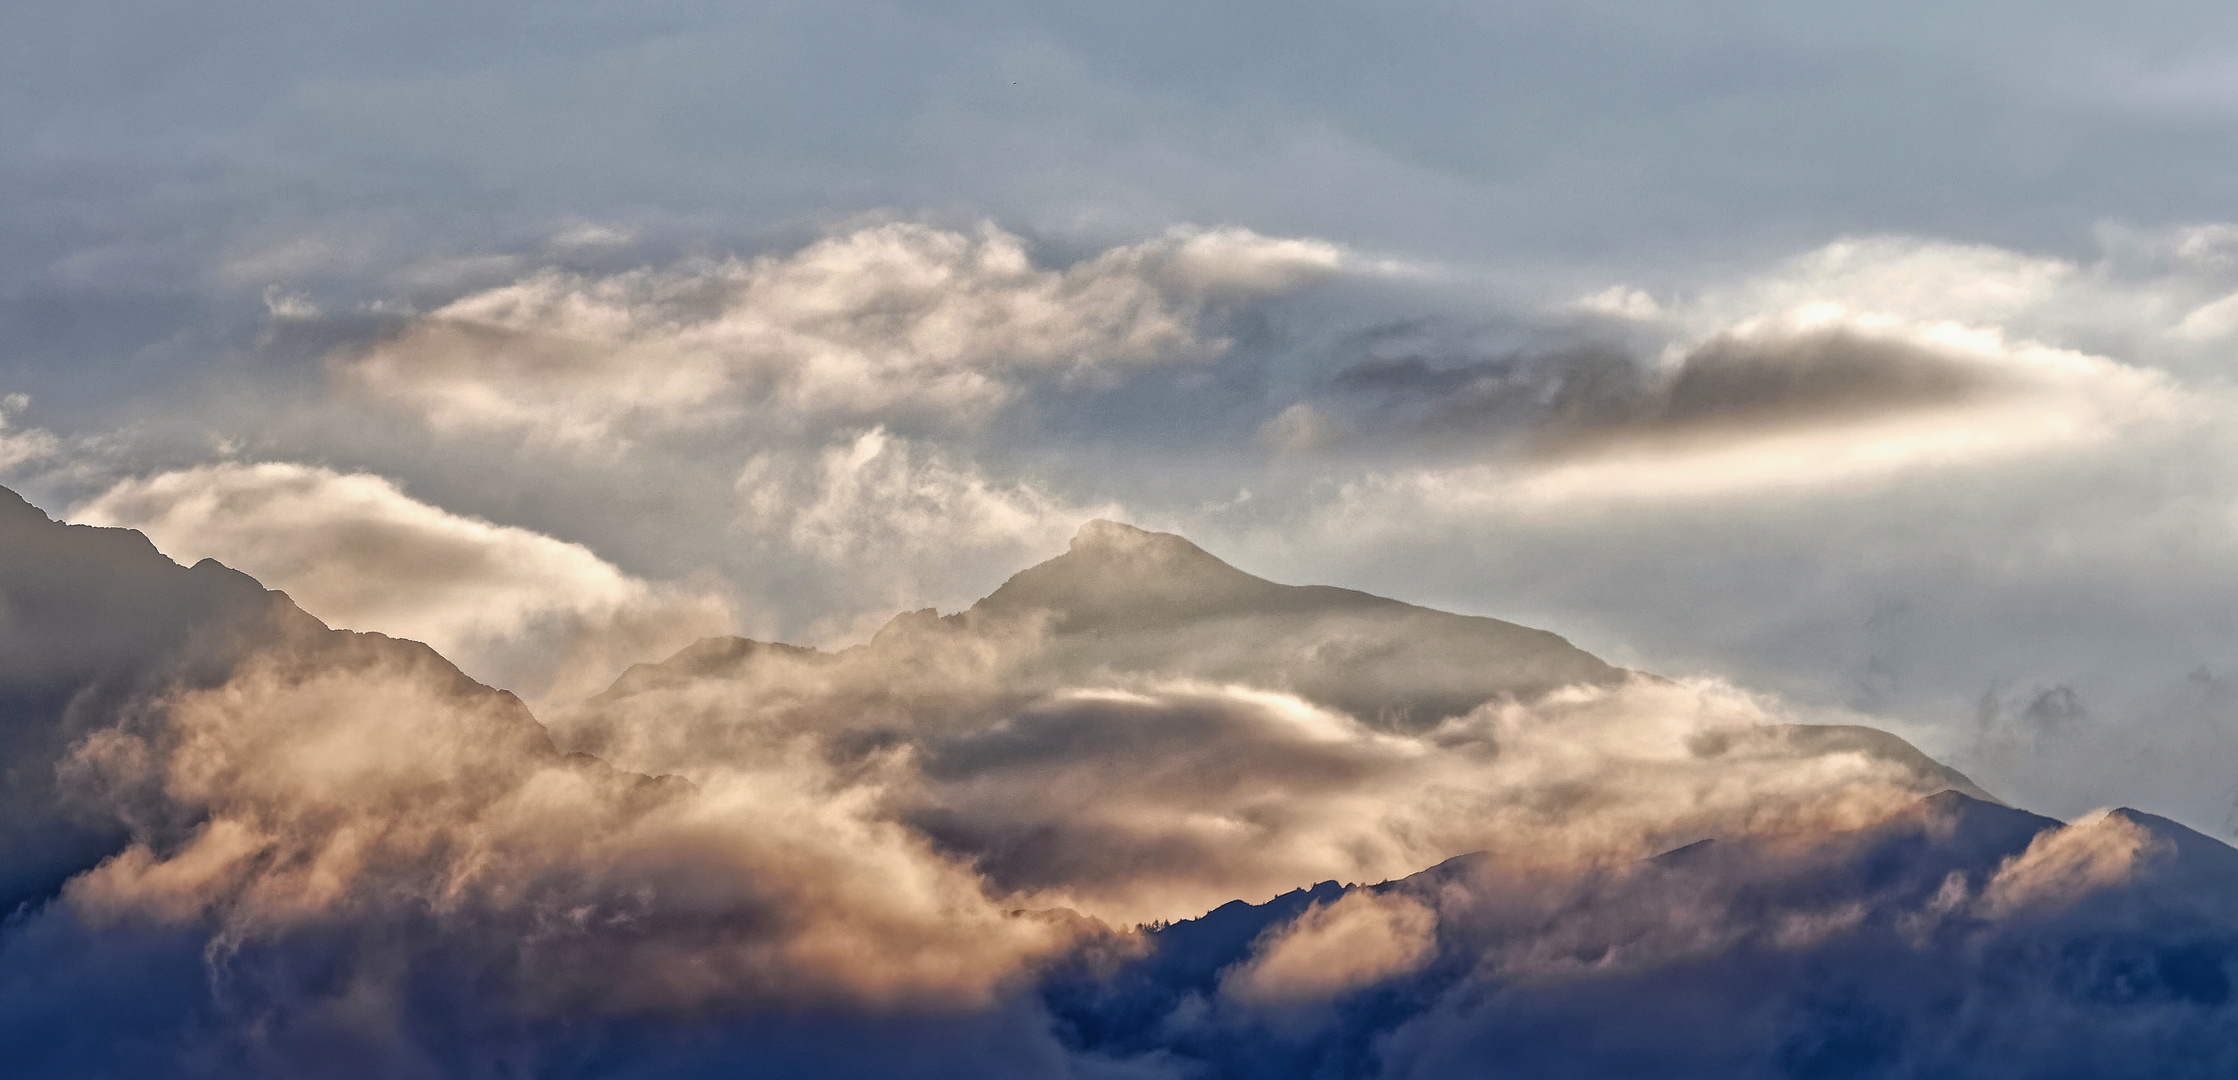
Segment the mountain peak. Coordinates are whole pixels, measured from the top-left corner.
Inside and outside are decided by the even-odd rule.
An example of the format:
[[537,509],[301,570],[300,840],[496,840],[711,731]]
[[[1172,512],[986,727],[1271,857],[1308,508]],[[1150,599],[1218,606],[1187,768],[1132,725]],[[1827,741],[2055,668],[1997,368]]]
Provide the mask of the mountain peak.
[[1140,538],[1159,535],[1129,524],[1101,518],[1082,523],[1070,542],[1070,549],[1077,551],[1085,547],[1089,548],[1134,542]]
[[1158,561],[1183,561],[1214,565],[1232,570],[1227,564],[1182,536],[1148,530],[1132,525],[1106,519],[1093,519],[1083,524],[1071,539],[1067,554],[1092,558],[1122,558]]
[[974,607],[982,613],[1035,608],[1060,612],[1075,620],[1097,620],[1117,616],[1163,618],[1209,613],[1232,604],[1245,608],[1284,588],[1241,571],[1179,535],[1150,531],[1115,521],[1096,519],[1081,525],[1064,554],[1021,572]]

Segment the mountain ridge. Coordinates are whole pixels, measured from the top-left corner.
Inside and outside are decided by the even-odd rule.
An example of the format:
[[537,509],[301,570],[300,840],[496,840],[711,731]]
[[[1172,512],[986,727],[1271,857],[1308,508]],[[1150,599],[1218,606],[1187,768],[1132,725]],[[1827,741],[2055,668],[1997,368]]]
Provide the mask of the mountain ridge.
[[931,608],[899,613],[865,643],[834,651],[733,637],[705,638],[661,662],[632,666],[607,694],[674,685],[679,677],[708,677],[773,656],[808,663],[860,651],[898,650],[942,637],[1037,638],[1033,667],[1064,681],[1144,674],[1252,684],[1289,692],[1395,730],[1422,730],[1498,697],[1531,698],[1573,685],[1611,685],[1634,674],[1603,662],[1554,633],[1486,617],[1454,614],[1350,589],[1279,584],[1244,572],[1179,536],[1097,519],[1082,525],[1064,553],[1019,572],[966,609],[942,616]]

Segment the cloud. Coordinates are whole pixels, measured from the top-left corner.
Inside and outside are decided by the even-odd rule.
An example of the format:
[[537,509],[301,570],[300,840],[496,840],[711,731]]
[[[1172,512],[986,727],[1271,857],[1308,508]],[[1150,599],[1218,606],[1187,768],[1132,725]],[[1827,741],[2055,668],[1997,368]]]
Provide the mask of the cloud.
[[485,677],[536,694],[586,694],[628,662],[668,652],[699,636],[730,628],[731,611],[718,596],[680,586],[655,584],[630,576],[584,547],[530,531],[461,516],[413,499],[387,478],[296,463],[214,464],[122,481],[71,509],[75,521],[139,529],[182,564],[212,557],[283,591],[330,624],[424,641]]
[[1284,926],[1265,935],[1248,961],[1223,978],[1222,992],[1248,1004],[1280,1005],[1326,999],[1419,970],[1435,955],[1437,916],[1429,907],[1404,894],[1351,891],[1330,904],[1316,904]]
[[1551,425],[1548,463],[1517,478],[1508,489],[1524,502],[1556,503],[1610,498],[1693,498],[1850,483],[1923,468],[1962,467],[2103,444],[2135,425],[2184,416],[2187,402],[2165,376],[2108,360],[1945,324],[1915,328],[1842,313],[1809,311],[1785,320],[1747,323],[1689,352],[1645,401],[1599,414],[1584,410]]
[[1674,684],[1645,679],[1560,692],[1540,701],[1491,704],[1411,734],[1396,733],[1276,690],[1103,674],[1096,681],[1017,700],[1045,677],[1025,657],[1045,647],[1030,628],[1013,637],[943,635],[903,620],[865,647],[834,654],[753,650],[701,677],[640,678],[609,697],[551,717],[559,739],[636,770],[692,776],[798,745],[814,746],[852,770],[880,762],[886,811],[985,875],[990,887],[1019,907],[1067,907],[1117,924],[1193,915],[1232,898],[1262,899],[1306,881],[1392,879],[1463,852],[1489,850],[1516,864],[1566,868],[1635,857],[1717,832],[1852,826],[1953,781],[1895,742],[1818,737],[1824,729],[1783,727],[1777,704],[1714,683]]
[[801,750],[844,772],[876,771],[882,812],[981,873],[993,892],[1018,908],[1066,907],[1116,924],[1188,916],[1234,898],[1266,898],[1305,881],[1391,879],[1467,851],[1490,850],[1519,864],[1569,867],[1632,858],[1717,832],[1821,828],[1869,819],[1908,799],[1965,782],[1892,738],[1854,728],[1797,726],[1782,704],[1715,681],[1672,683],[1611,669],[1552,635],[1490,620],[1446,615],[1341,590],[1281,586],[1245,575],[1178,538],[1099,521],[1083,528],[1068,553],[1016,576],[979,605],[944,618],[927,609],[897,617],[864,644],[830,652],[732,639],[706,641],[665,663],[632,670],[606,695],[545,716],[560,744],[639,772],[692,777]]
[[[2155,890],[2123,889],[2158,824],[2133,815],[2070,827],[1953,794],[1914,800],[1958,780],[1894,739],[1865,729],[1794,725],[1781,703],[1718,683],[1631,677],[1491,697],[1458,714],[1336,709],[1292,688],[1180,677],[1200,596],[1220,632],[1323,669],[1361,670],[1329,649],[1382,603],[1352,592],[1256,583],[1174,539],[1098,522],[1060,559],[1019,576],[996,601],[949,620],[913,612],[864,645],[829,653],[717,638],[553,720],[560,747],[517,700],[468,681],[428,648],[323,628],[266,603],[278,641],[113,715],[81,709],[59,777],[80,805],[104,808],[126,827],[115,853],[6,931],[38,964],[0,979],[2,1001],[75,988],[89,1000],[159,1001],[126,1050],[181,1040],[205,1060],[288,1066],[347,1048],[373,1072],[596,1046],[657,1073],[686,1045],[715,1063],[780,1060],[795,1043],[933,1046],[937,1032],[978,1031],[1043,1075],[1070,1065],[1296,1075],[1299,1061],[1462,1061],[1489,1039],[1516,1049],[1639,1047],[1532,1034],[1535,1018],[1618,1037],[1680,1001],[1752,1023],[1699,1025],[1700,1039],[1648,1041],[1663,1061],[1725,1063],[1827,1032],[1812,995],[1844,988],[1873,1008],[1983,994],[1966,1016],[2026,1016],[2030,993],[2107,1016],[2098,998],[2213,1005],[2221,944],[2136,935],[2121,920]],[[1394,877],[1471,850],[1421,877],[1342,895],[1334,881],[1261,916],[1226,903],[1197,925],[1115,932],[1107,924],[1274,894],[1308,880]],[[105,543],[167,577],[222,580],[261,600],[245,578],[172,565],[129,534],[63,527],[25,509],[21,526],[59,543]],[[1171,642],[1167,667],[1144,671],[1128,627]],[[1384,637],[1424,656],[1433,638]],[[566,752],[588,738],[613,762]]]
[[101,731],[77,745],[71,769],[80,784],[117,805],[172,806],[166,818],[136,823],[134,844],[69,884],[63,901],[92,927],[204,926],[228,952],[324,934],[361,935],[366,956],[423,949],[457,973],[482,969],[490,987],[522,1008],[621,1012],[831,1002],[983,1004],[997,983],[1086,928],[1076,920],[1011,913],[988,902],[972,875],[874,814],[859,786],[797,754],[704,773],[693,783],[622,773],[590,758],[559,755],[517,700],[463,682],[433,653],[354,635],[257,655],[221,687],[178,690],[159,703],[165,723],[149,734]]
[[36,428],[14,431],[9,430],[11,419],[30,405],[29,397],[19,392],[0,397],[0,474],[11,472],[20,466],[51,458],[59,449],[59,441],[49,432]]
[[[1396,436],[1418,442],[1436,462],[1369,472],[1348,495],[1398,491],[1427,502],[1529,511],[1641,501],[1693,501],[1854,486],[1932,470],[1975,468],[2106,447],[2147,426],[2207,417],[2216,406],[2165,371],[2025,336],[2025,328],[2059,331],[2040,315],[2083,292],[2099,300],[2115,286],[2068,263],[1991,249],[1884,239],[1835,243],[1744,283],[1669,304],[1648,303],[1632,292],[1596,294],[1584,308],[1663,343],[1659,351],[1590,337],[1488,359],[1442,362],[1414,353],[1374,356],[1340,371],[1317,406],[1346,417],[1352,444]],[[1260,437],[1288,450],[1329,427],[1314,404],[1300,404],[1262,427]],[[2132,323],[2150,329],[2149,294],[2127,297]]]
[[2169,847],[2126,813],[2099,811],[2065,827],[2040,833],[2024,852],[2003,862],[1983,889],[1980,903],[1990,917],[2005,917],[2022,910],[2072,902],[2089,893],[2125,882],[2143,862]]
[[837,574],[822,599],[826,613],[811,634],[851,633],[883,623],[897,607],[925,604],[964,606],[976,581],[992,581],[1061,543],[1083,519],[1119,514],[1114,505],[1080,505],[1028,480],[999,481],[938,449],[875,428],[808,454],[768,451],[750,457],[734,482],[740,509],[729,529],[745,543]]
[[[2142,815],[2127,815],[2156,845],[2155,875],[2093,881],[2090,904],[2058,902],[1993,914],[1970,893],[2075,826],[1947,793],[1856,830],[1721,839],[1577,875],[1519,874],[1497,859],[1461,858],[1401,881],[1342,889],[1333,881],[1250,908],[1238,904],[1155,933],[1150,956],[1111,980],[1106,995],[1060,997],[1071,1030],[1086,1032],[1089,1047],[1163,1047],[1210,1074],[1272,1078],[1309,1072],[1381,1077],[1475,1075],[1489,1059],[1534,1075],[1837,1075],[1854,1070],[2027,1077],[2081,1064],[2092,1074],[2127,1075],[2174,1043],[2187,1046],[2186,1074],[2212,1075],[2225,1066],[2232,1009],[2229,926],[2238,860],[2228,848]],[[1273,1002],[1243,1000],[1233,993],[1291,943],[1332,946],[1342,925],[1356,946],[1298,969],[1302,980],[1344,970],[1354,958],[1387,961],[1407,974],[1354,979]]]
[[1736,283],[1709,289],[1693,302],[1661,313],[1700,335],[1716,333],[1726,326],[1772,313],[1834,306],[1844,311],[1902,319],[1917,324],[1949,323],[1972,327],[1997,327],[2017,322],[2091,284],[2090,275],[2074,262],[1985,245],[1960,244],[1906,236],[1845,237],[1785,261]]
[[695,262],[598,278],[549,270],[462,297],[333,364],[342,385],[418,414],[438,433],[512,432],[555,446],[605,447],[647,432],[706,427],[750,413],[782,425],[902,416],[969,427],[1011,398],[1026,379],[1094,379],[1117,369],[1207,359],[1227,344],[1197,328],[1207,305],[1288,290],[1339,268],[1341,251],[1321,241],[1270,239],[1241,229],[1177,230],[1156,240],[1115,248],[1061,270],[1035,267],[1023,239],[987,224],[969,233],[896,222],[840,233],[789,255]]

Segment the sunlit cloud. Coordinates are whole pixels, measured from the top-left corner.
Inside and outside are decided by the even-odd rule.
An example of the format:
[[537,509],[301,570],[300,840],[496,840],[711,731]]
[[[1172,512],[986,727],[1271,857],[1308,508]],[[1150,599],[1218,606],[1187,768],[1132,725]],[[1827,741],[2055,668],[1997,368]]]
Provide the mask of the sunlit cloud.
[[844,232],[788,255],[699,262],[597,278],[551,270],[459,298],[383,340],[333,362],[341,385],[420,415],[438,434],[501,430],[557,447],[593,448],[668,429],[703,427],[753,413],[789,426],[811,418],[845,421],[907,415],[968,427],[1011,398],[1025,379],[1101,379],[1126,368],[1205,360],[1226,346],[1199,331],[1198,317],[1209,304],[1286,291],[1338,269],[1343,253],[1324,241],[1266,238],[1242,229],[1188,230],[1104,252],[1063,269],[1037,267],[1023,239],[989,224],[969,233],[898,222]]
[[251,573],[333,625],[425,641],[482,676],[533,694],[593,692],[625,664],[731,627],[729,604],[717,594],[675,585],[656,585],[625,573],[579,544],[451,513],[412,498],[387,478],[290,463],[220,463],[123,481],[72,509],[71,517],[84,523],[140,529],[182,564],[211,558]]

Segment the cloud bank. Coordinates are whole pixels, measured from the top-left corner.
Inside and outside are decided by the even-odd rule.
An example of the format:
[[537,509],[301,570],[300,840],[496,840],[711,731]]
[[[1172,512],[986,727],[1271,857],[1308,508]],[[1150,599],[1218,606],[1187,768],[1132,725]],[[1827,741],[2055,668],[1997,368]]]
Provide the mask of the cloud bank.
[[528,692],[570,698],[594,691],[631,659],[730,628],[733,617],[721,597],[635,579],[583,547],[526,530],[455,515],[413,499],[387,479],[295,463],[214,464],[121,482],[72,509],[70,517],[88,524],[138,529],[182,564],[213,558],[252,573],[336,626],[382,632],[425,642],[485,676]]

